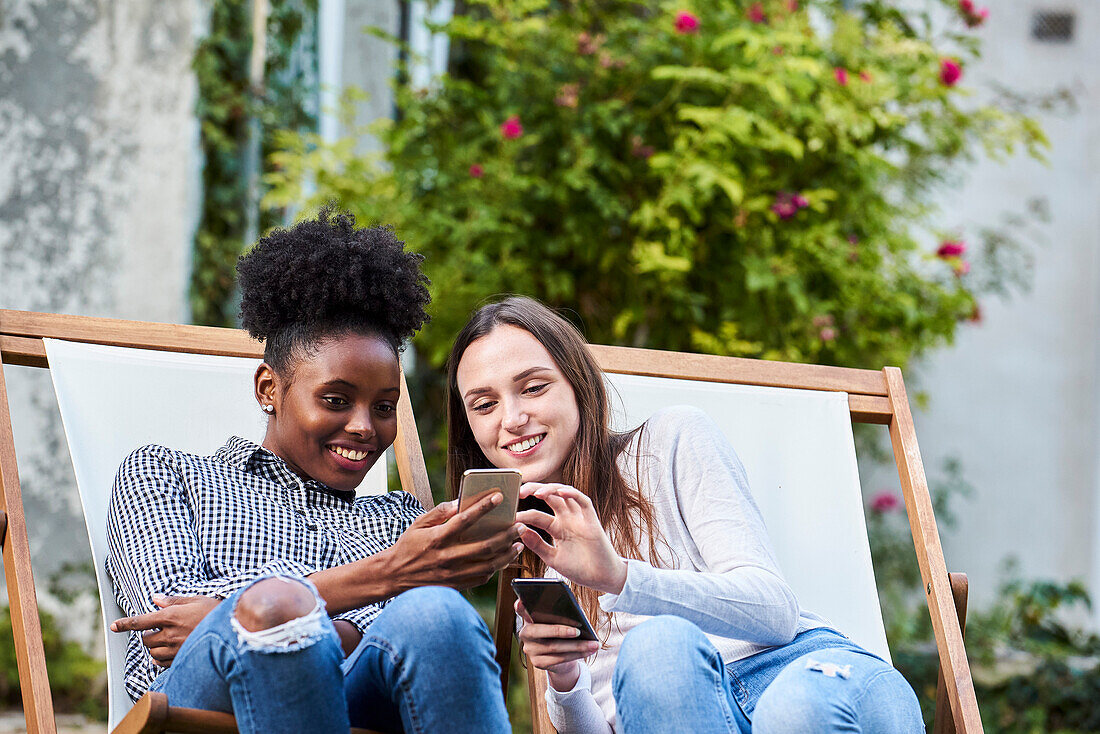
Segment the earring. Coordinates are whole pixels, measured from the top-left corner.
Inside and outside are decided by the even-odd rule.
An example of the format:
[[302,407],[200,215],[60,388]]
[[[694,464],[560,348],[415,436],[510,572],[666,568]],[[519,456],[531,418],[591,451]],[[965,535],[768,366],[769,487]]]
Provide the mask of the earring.
[[274,413],[274,406],[270,404],[265,404],[262,408],[266,413],[270,414]]

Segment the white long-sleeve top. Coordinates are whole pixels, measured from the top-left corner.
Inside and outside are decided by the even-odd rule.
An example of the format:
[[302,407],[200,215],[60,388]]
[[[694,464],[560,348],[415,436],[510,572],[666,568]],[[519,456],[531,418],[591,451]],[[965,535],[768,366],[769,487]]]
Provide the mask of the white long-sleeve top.
[[[610,683],[623,635],[652,615],[672,614],[695,623],[715,646],[726,663],[744,658],[769,647],[788,643],[801,631],[827,625],[822,618],[802,610],[779,569],[762,518],[750,492],[746,473],[736,453],[714,422],[699,409],[682,406],[655,412],[618,458],[618,470],[653,504],[655,525],[659,532],[657,564],[629,559],[627,579],[620,595],[602,594],[599,606],[613,616],[609,631],[605,622],[597,631],[601,639],[607,634],[607,646],[582,664],[581,676],[573,690],[561,693],[548,686],[546,698],[550,719],[560,734],[605,734],[615,729],[616,714]],[[640,548],[648,548],[648,538],[642,538]]]

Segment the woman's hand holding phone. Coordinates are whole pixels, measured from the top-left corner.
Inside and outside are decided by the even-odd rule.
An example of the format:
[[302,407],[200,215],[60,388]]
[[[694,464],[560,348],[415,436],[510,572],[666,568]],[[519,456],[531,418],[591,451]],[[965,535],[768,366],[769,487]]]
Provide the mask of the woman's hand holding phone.
[[547,671],[550,685],[557,691],[569,691],[576,685],[580,672],[580,660],[595,653],[599,647],[599,642],[577,639],[580,632],[577,628],[567,625],[551,625],[534,623],[520,599],[515,601],[515,610],[524,623],[518,634],[524,654],[529,656],[534,667]]
[[524,546],[517,539],[518,527],[514,524],[484,539],[467,540],[462,537],[479,520],[499,505],[503,498],[499,492],[481,498],[475,503],[459,512],[455,502],[446,502],[427,512],[411,524],[391,549],[396,557],[396,566],[401,578],[401,585],[406,589],[427,585],[440,585],[464,588],[480,585],[488,581],[494,573],[507,566],[517,558]]
[[[551,515],[535,510],[525,510],[517,513],[517,520],[524,525],[520,532],[520,540],[549,566],[575,583],[607,593],[620,594],[626,581],[627,569],[625,561],[618,555],[602,526],[589,498],[574,487],[558,484],[525,483],[520,490],[520,498],[534,496],[546,502],[555,514]],[[550,533],[552,544],[543,540],[533,528],[540,528]]]

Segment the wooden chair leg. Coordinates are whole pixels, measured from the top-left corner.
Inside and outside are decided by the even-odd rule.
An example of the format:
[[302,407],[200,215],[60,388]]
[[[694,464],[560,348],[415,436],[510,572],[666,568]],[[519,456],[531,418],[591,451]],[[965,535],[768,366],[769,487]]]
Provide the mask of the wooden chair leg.
[[[935,704],[935,717],[933,727],[933,734],[955,734],[956,730],[947,693],[946,685],[941,667],[939,671]],[[965,637],[965,626],[968,592],[968,579],[965,573],[948,573],[953,599],[961,631]]]
[[501,669],[501,682],[502,690],[506,700],[509,686],[509,679],[512,645],[515,632],[515,616],[512,604],[513,593],[511,587],[511,581],[515,579],[519,572],[519,566],[511,565],[502,570],[498,576],[498,582],[494,628],[494,639],[496,646],[496,659]]

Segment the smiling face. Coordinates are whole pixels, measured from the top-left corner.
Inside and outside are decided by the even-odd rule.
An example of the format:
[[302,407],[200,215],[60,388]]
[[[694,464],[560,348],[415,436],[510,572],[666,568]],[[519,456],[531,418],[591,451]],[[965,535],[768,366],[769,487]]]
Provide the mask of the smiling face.
[[381,338],[359,334],[348,334],[322,339],[309,354],[294,359],[290,375],[280,375],[265,363],[257,371],[255,379],[257,399],[262,406],[274,405],[263,445],[288,463],[295,473],[339,490],[353,490],[360,484],[368,470],[397,437],[397,403],[400,392],[400,363],[392,347]]
[[509,325],[498,325],[486,335],[471,342],[462,355],[457,368],[457,387],[475,440],[490,463],[499,468],[513,468],[522,472],[524,482],[558,482],[562,480],[562,467],[572,451],[580,424],[579,412],[574,390],[543,345],[528,331]]

